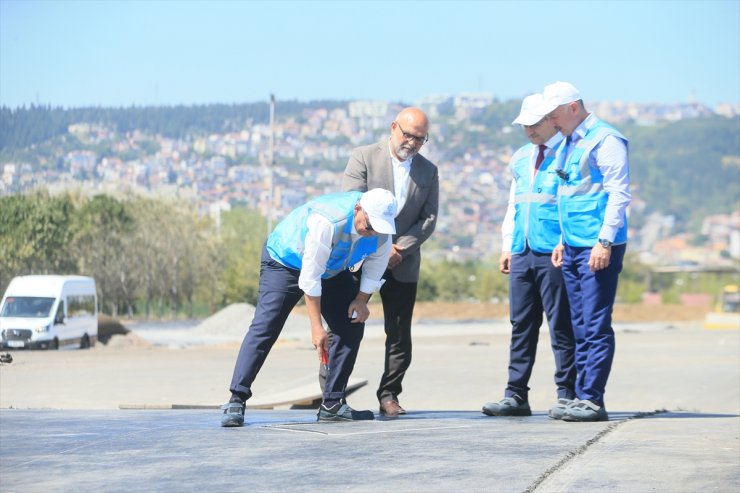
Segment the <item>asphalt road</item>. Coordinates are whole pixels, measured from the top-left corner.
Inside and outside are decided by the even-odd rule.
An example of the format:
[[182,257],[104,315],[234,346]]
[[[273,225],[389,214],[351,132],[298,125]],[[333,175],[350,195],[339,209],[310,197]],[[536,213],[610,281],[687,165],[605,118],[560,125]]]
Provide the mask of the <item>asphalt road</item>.
[[[349,491],[445,492],[450,491],[565,492],[578,491],[649,492],[738,491],[740,484],[740,330],[710,331],[693,324],[617,325],[617,352],[606,401],[611,420],[603,423],[567,423],[549,420],[545,412],[553,402],[552,358],[546,333],[542,335],[529,396],[535,415],[527,418],[492,418],[479,413],[483,402],[501,399],[506,376],[508,338],[504,324],[422,324],[414,328],[414,359],[400,402],[411,412],[400,419],[355,423],[315,423],[315,411],[282,409],[247,411],[247,426],[237,429],[220,429],[218,409],[155,410],[120,410],[121,404],[214,406],[223,403],[238,344],[232,341],[188,341],[187,332],[149,338],[157,347],[98,347],[90,351],[14,352],[14,364],[0,367],[0,491]],[[317,363],[305,333],[287,334],[275,347],[255,385],[255,397],[305,385],[316,377]],[[349,399],[354,408],[377,409],[374,392],[382,367],[382,338],[377,328],[369,327],[353,377],[370,381]]]

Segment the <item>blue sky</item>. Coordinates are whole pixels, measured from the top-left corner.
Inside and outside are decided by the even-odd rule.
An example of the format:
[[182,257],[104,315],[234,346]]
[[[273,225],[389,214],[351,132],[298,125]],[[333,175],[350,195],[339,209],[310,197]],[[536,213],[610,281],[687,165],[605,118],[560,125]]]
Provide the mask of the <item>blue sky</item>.
[[535,92],[554,80],[568,80],[578,87],[586,100],[599,100],[667,103],[686,102],[690,96],[710,106],[721,102],[740,104],[740,0],[668,1],[539,1],[535,2],[485,1],[335,1],[331,2],[287,1],[72,1],[0,0],[0,105],[14,107],[36,103],[67,107],[262,102],[273,92],[279,100],[366,99],[412,102],[428,95],[486,91],[503,100]]

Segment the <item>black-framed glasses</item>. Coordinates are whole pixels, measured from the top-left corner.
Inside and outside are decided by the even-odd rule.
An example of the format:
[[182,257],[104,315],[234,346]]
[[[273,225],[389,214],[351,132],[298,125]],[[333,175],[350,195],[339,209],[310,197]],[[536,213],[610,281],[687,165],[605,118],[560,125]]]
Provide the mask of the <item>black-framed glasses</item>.
[[401,126],[399,122],[395,121],[396,124],[401,131],[404,139],[408,141],[411,140],[417,144],[422,145],[426,143],[429,139],[429,135],[422,136],[418,136],[405,132]]

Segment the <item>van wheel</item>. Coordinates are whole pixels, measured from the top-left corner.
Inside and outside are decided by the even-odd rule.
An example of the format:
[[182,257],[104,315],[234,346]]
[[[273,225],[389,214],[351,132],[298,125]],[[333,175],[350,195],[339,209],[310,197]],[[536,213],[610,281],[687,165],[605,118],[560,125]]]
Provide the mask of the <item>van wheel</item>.
[[86,334],[82,337],[80,344],[80,349],[88,349],[91,347],[90,342],[89,336]]
[[54,338],[50,343],[48,347],[52,350],[58,350],[59,348],[59,340],[56,338]]

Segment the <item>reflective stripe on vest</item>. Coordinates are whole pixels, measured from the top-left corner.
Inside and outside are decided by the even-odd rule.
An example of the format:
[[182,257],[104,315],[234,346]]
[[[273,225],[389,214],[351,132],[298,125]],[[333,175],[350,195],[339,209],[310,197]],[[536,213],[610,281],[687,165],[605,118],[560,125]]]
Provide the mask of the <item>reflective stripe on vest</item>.
[[546,157],[532,181],[532,160],[533,144],[527,144],[518,150],[511,158],[510,167],[516,183],[515,187],[514,206],[515,210],[513,235],[512,240],[512,253],[522,253],[527,245],[536,252],[545,253],[551,252],[560,241],[560,226],[558,221],[556,193],[559,181],[555,172],[555,163],[553,155]]
[[[559,149],[555,162],[564,163],[561,167],[567,174],[567,181],[560,180],[558,192],[558,209],[565,244],[576,247],[591,247],[596,244],[603,224],[608,197],[603,187],[603,176],[598,168],[589,165],[589,157],[593,151],[606,137],[611,135],[620,139],[627,145],[628,141],[618,130],[601,120],[594,118],[593,124],[588,128],[585,136],[576,142],[567,157],[562,155],[565,143]],[[619,244],[627,242],[627,221],[625,216],[624,222],[613,242]]]

